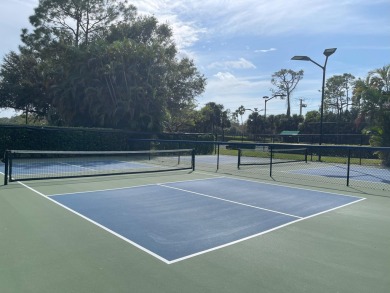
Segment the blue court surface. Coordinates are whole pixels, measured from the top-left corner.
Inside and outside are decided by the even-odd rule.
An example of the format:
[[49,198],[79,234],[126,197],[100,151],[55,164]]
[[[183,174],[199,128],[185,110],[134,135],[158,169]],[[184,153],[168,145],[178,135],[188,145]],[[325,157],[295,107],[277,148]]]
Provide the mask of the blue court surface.
[[[197,155],[196,158],[196,162],[199,163],[212,164],[215,166],[216,163],[218,158],[216,155]],[[221,164],[237,164],[238,159],[237,156],[225,155],[219,155],[219,160]],[[188,159],[190,159],[189,156]]]
[[[351,165],[349,175],[351,180],[355,180],[373,182],[390,183],[390,170],[364,166]],[[297,174],[314,175],[335,178],[347,178],[347,166],[343,165],[329,165],[331,166],[320,167],[291,171],[289,172]]]
[[224,177],[216,178],[148,185],[118,189],[54,195],[50,196],[51,199],[163,261],[167,263],[172,263],[248,239],[298,221],[362,200],[364,198],[280,186]]

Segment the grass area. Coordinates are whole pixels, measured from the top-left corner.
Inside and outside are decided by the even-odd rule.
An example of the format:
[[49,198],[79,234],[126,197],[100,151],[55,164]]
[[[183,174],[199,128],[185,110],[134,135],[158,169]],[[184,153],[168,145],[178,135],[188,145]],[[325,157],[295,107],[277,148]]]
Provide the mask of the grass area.
[[236,156],[238,155],[238,151],[233,149],[225,149],[221,148],[219,152],[221,156],[222,155]]

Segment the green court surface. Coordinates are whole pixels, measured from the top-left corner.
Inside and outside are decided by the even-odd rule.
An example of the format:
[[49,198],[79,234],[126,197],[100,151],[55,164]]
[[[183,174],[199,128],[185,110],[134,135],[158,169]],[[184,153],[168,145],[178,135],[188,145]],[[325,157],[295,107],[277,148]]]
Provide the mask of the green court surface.
[[355,292],[388,293],[390,286],[390,193],[385,190],[366,190],[340,186],[303,186],[296,182],[267,181],[268,184],[278,184],[294,188],[307,189],[364,197],[364,200],[316,216],[234,244],[170,264],[165,263],[133,245],[75,214],[48,199],[47,195],[136,186],[148,184],[211,178],[218,175],[214,172],[192,172],[187,171],[142,175],[124,175],[61,180],[14,182],[0,188],[0,293],[23,292],[149,292],[315,292]]

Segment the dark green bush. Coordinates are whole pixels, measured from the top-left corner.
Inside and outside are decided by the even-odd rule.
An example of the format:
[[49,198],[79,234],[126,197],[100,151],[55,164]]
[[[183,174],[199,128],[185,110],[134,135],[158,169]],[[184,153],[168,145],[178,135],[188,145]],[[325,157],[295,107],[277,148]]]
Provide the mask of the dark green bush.
[[[12,125],[2,125],[0,128],[0,151],[2,155],[5,150],[47,150],[70,151],[119,151],[136,150],[163,149],[196,148],[198,153],[210,153],[213,149],[213,144],[202,144],[196,145],[190,141],[213,141],[214,137],[208,134],[183,134],[131,132],[127,131],[111,129],[73,128],[57,127],[43,127]],[[136,141],[140,139],[176,140],[178,142],[161,142],[156,148],[151,141]]]

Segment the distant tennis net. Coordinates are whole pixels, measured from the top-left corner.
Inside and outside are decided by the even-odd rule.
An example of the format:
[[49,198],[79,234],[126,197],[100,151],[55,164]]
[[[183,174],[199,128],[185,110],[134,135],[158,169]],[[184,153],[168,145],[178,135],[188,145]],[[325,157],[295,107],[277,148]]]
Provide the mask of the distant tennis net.
[[306,148],[291,148],[283,149],[263,147],[262,148],[250,149],[238,149],[238,169],[241,166],[266,165],[275,164],[297,162],[307,162],[307,155],[308,153]]
[[4,184],[13,181],[68,178],[77,177],[84,177],[123,174],[145,173],[184,170],[190,169],[194,170],[195,166],[195,153],[193,149],[176,149],[178,150],[134,151],[45,151],[19,150],[6,151],[4,159],[5,163],[5,173]]

